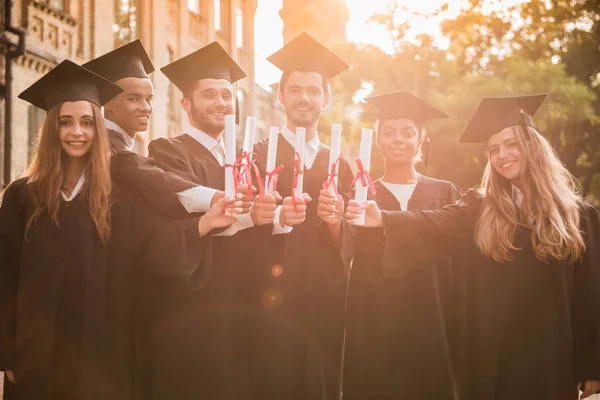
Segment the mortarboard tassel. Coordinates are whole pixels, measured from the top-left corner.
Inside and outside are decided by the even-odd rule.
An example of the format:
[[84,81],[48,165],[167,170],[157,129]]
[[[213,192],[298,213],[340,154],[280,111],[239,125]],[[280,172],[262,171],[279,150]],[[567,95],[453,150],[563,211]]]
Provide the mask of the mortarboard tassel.
[[430,142],[430,138],[426,137],[422,147],[422,155],[423,165],[424,167],[428,167],[429,160]]

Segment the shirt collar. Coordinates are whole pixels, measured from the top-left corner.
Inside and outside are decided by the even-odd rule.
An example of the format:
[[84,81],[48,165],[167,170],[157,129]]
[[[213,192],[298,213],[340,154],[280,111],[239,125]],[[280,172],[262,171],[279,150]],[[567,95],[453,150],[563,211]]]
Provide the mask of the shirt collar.
[[187,126],[186,133],[197,141],[201,144],[207,149],[212,152],[215,147],[222,144],[222,136],[220,136],[219,142],[209,135],[194,127],[191,124]]
[[[295,148],[295,133],[292,132],[287,126],[283,126],[282,134],[286,141]],[[313,139],[306,143],[310,148],[316,152],[318,151],[318,148],[320,143],[319,138],[317,133]]]
[[82,173],[82,174],[74,188],[72,192],[70,197],[68,197],[64,194],[62,190],[60,192],[62,197],[64,201],[69,202],[73,200],[81,190],[85,182],[85,173]]
[[117,132],[121,134],[126,143],[127,147],[132,150],[134,144],[134,140],[125,132],[126,131],[113,121],[108,119],[104,118],[105,126],[106,128]]
[[518,208],[521,208],[523,203],[523,198],[524,196],[522,192],[517,186],[513,185],[512,186],[512,194],[513,200]]

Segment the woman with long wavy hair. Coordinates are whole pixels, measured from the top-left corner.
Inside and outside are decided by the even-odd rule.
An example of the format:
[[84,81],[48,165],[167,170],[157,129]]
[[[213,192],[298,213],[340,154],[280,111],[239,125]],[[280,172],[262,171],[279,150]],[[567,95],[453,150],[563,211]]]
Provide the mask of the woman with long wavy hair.
[[466,193],[460,201],[436,211],[381,211],[373,201],[361,207],[351,201],[346,215],[352,224],[362,207],[366,215],[365,227],[383,226],[388,256],[423,264],[432,256],[443,254],[452,255],[456,286],[454,291],[460,312],[455,322],[459,326],[457,373],[459,399],[512,399],[537,398],[563,400],[578,399],[578,386],[586,398],[600,390],[600,220],[598,211],[583,202],[577,190],[575,180],[560,161],[548,142],[533,126],[532,118],[546,95],[516,97],[484,99],[461,138],[461,142],[487,142],[489,158],[480,187]]
[[[201,256],[198,243],[212,228],[232,224],[241,203],[226,199],[204,216],[181,220],[163,221],[136,200],[131,190],[111,184],[109,142],[99,107],[123,89],[70,61],[65,61],[18,96],[48,112],[38,137],[36,152],[25,176],[11,183],[4,193],[0,210],[0,370],[5,371],[11,399],[129,399],[132,368],[132,295],[133,267],[139,265],[161,275],[178,276],[197,267]],[[232,204],[232,215],[224,216],[221,209]]]

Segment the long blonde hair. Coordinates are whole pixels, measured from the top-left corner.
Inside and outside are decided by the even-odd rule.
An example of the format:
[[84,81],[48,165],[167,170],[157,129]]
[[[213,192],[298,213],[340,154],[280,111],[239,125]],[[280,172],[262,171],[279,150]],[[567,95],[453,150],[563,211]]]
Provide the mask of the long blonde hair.
[[492,166],[489,159],[479,189],[483,197],[482,209],[475,228],[475,241],[482,253],[498,262],[506,262],[514,259],[514,251],[518,250],[514,243],[515,235],[518,225],[532,230],[532,245],[537,259],[548,262],[551,258],[571,263],[579,259],[585,249],[584,239],[579,228],[580,218],[579,212],[582,202],[577,181],[562,163],[547,140],[532,127],[527,127],[528,139],[519,125],[513,128],[520,153],[522,166],[519,178],[523,199],[519,213],[513,198],[513,188],[511,182],[501,176]]
[[[27,224],[26,232],[34,225],[41,212],[46,210],[55,224],[59,226],[58,214],[61,202],[61,188],[64,177],[64,159],[65,155],[60,141],[59,126],[61,102],[50,109],[37,137],[35,153],[26,173],[29,182],[28,187],[33,201],[33,212]],[[108,137],[100,110],[96,105],[92,104],[95,133],[85,169],[85,183],[80,194],[86,196],[89,212],[101,240],[106,243],[110,235],[110,201],[111,189],[110,164],[110,148]]]

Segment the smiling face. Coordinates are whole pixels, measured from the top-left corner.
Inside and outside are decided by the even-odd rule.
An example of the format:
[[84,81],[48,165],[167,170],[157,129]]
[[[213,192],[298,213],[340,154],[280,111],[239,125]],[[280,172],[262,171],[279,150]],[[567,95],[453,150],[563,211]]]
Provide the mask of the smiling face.
[[511,126],[490,137],[488,141],[488,151],[491,164],[495,171],[499,173],[503,178],[510,180],[516,180],[520,175],[522,165],[521,152],[518,145],[514,129]]
[[218,136],[224,129],[224,116],[227,114],[233,114],[234,110],[233,91],[233,86],[228,80],[222,79],[205,78],[198,81],[194,89],[189,91],[182,99],[182,106],[188,115],[191,124],[198,129],[214,137]]
[[111,100],[104,106],[106,118],[111,120],[122,128],[133,138],[139,132],[146,131],[148,128],[150,115],[152,114],[153,88],[151,81],[147,78],[127,77],[121,79],[116,82],[124,91]]
[[419,152],[422,143],[422,139],[419,133],[419,129],[413,120],[406,119],[386,119],[380,121],[379,131],[377,138],[378,145],[386,163],[398,165],[413,164]]
[[77,101],[75,102],[66,102],[61,105],[59,113],[59,136],[62,149],[68,157],[75,159],[81,158],[88,155],[92,146],[94,139],[96,127],[92,105],[87,101]]
[[322,76],[318,72],[308,71],[292,71],[284,83],[284,87],[280,87],[278,94],[279,101],[284,107],[288,121],[295,127],[303,127],[307,128],[317,123],[322,112],[329,104],[331,96],[330,90],[325,90]]

